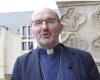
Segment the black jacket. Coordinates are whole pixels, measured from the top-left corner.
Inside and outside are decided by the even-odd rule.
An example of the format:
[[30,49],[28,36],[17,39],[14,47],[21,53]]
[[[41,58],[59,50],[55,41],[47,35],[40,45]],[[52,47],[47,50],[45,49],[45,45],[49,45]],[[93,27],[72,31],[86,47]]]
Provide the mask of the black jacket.
[[[72,65],[72,69],[74,73],[75,77],[76,75],[76,80],[100,80],[100,75],[92,57],[88,52],[74,48],[70,48],[65,46],[61,44],[60,45],[62,46],[64,53],[68,54],[68,56],[69,60]],[[40,67],[39,60],[38,51],[39,50],[35,49],[34,50],[19,57],[18,58],[16,61],[16,63],[15,63],[12,75],[12,80],[42,80],[41,72]]]

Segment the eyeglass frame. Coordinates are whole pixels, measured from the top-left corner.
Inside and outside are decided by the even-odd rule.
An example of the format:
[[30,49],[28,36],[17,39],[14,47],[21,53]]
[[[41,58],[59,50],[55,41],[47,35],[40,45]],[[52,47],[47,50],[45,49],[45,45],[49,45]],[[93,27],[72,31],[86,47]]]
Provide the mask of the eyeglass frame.
[[42,20],[44,19],[40,19],[32,21],[32,26],[34,23],[34,26],[38,26],[43,25],[44,20],[46,23],[46,25],[52,25],[56,23],[56,22],[60,23],[60,19],[58,18],[48,18],[46,19]]

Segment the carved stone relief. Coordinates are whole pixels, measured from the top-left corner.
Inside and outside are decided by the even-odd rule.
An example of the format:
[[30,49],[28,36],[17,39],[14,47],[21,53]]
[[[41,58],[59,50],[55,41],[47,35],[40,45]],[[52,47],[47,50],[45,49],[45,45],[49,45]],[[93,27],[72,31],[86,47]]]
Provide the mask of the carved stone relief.
[[100,50],[100,36],[98,37],[97,38],[93,40],[92,45],[94,48],[99,48]]
[[99,6],[94,13],[93,13],[91,17],[94,22],[94,23],[98,23],[100,26],[100,6]]
[[[99,27],[99,31],[100,29],[100,6],[98,7],[97,8],[93,14],[92,14],[91,18],[93,21],[93,23],[97,24]],[[93,39],[92,46],[95,50],[99,50],[98,49],[100,50],[100,36],[95,36],[97,37]]]
[[63,32],[61,36],[61,42],[65,44],[70,47],[81,48],[79,49],[87,50],[88,46],[88,42],[85,40],[81,38],[80,37],[80,36],[75,33],[70,33],[67,37],[66,33]]
[[82,49],[89,51],[93,56],[96,61],[99,62],[100,62],[100,35],[97,34],[100,32],[100,1],[58,1],[57,4],[60,11],[61,16],[61,20],[64,25],[64,27],[63,31],[60,36],[61,36],[61,37],[60,41],[67,46],[69,46]]
[[65,30],[64,28],[64,30],[75,31],[79,29],[80,26],[81,28],[81,26],[85,21],[85,16],[82,15],[82,13],[78,13],[76,9],[72,7],[71,7],[67,9],[66,10],[64,13],[63,15],[62,13],[61,20],[64,25]]

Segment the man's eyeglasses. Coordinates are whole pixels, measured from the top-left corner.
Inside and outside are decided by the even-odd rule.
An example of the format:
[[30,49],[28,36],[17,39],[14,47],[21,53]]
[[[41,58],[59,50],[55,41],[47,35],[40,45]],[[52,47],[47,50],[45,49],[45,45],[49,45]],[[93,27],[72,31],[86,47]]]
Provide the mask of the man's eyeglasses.
[[55,18],[49,18],[45,20],[39,19],[41,20],[38,20],[32,21],[32,25],[36,26],[40,26],[43,25],[43,21],[44,22],[48,25],[52,25],[58,22],[59,24],[60,22],[60,20]]

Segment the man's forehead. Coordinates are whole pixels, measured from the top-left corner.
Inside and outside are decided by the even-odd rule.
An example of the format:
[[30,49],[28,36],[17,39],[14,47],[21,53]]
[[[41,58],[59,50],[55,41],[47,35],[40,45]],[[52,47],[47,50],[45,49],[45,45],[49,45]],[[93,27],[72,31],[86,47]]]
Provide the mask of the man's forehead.
[[53,18],[51,17],[55,18],[58,18],[57,13],[54,11],[50,9],[46,8],[44,9],[33,12],[32,16],[32,20],[40,18],[50,17]]

